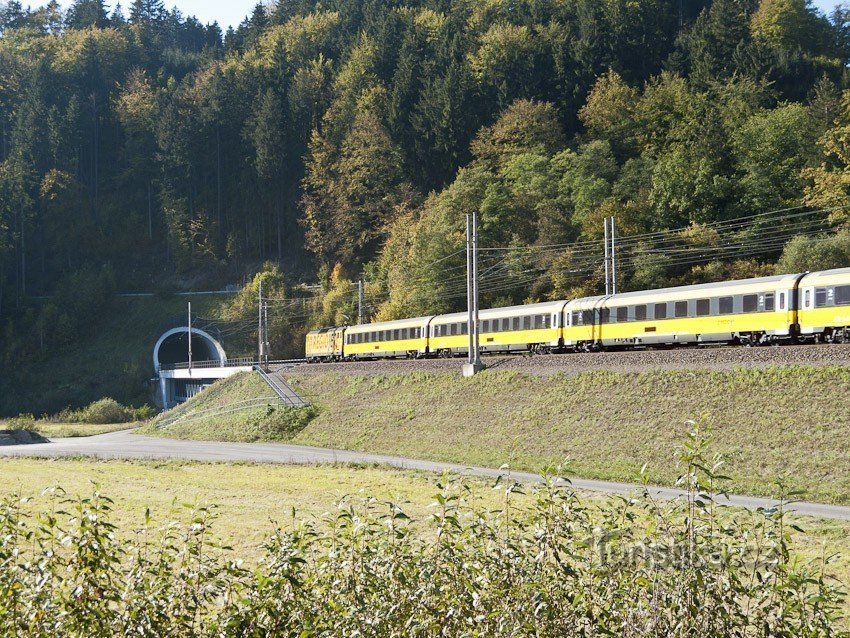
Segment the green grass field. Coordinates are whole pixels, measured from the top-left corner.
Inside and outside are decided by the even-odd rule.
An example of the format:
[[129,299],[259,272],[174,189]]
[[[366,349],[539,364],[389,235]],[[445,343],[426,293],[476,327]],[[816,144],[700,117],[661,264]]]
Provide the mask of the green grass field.
[[[174,520],[186,521],[193,505],[215,505],[220,517],[215,526],[219,535],[237,548],[252,549],[274,528],[274,521],[284,525],[290,520],[294,509],[299,519],[313,519],[334,508],[338,500],[347,495],[367,496],[404,503],[410,514],[427,515],[432,498],[439,490],[436,484],[439,477],[422,473],[352,465],[324,466],[296,466],[226,463],[214,464],[177,461],[105,461],[74,459],[47,460],[0,458],[0,474],[3,478],[2,496],[17,492],[22,496],[34,498],[31,506],[37,509],[47,505],[45,500],[37,497],[44,489],[60,486],[70,495],[89,496],[96,487],[115,501],[116,521],[121,529],[131,530],[142,524],[147,509],[158,524]],[[497,506],[499,497],[484,481],[469,479],[483,501]]]
[[[318,413],[291,440],[297,443],[498,467],[508,462],[513,468],[532,471],[568,460],[575,476],[634,482],[646,462],[653,483],[674,484],[679,471],[673,458],[691,419],[705,418],[715,433],[714,449],[725,456],[730,492],[776,496],[775,482],[784,477],[792,489],[804,491],[807,499],[850,504],[850,458],[843,446],[850,435],[850,412],[845,405],[850,385],[850,370],[837,367],[785,367],[726,371],[662,371],[639,373],[590,372],[574,376],[533,377],[513,372],[492,371],[468,380],[452,374],[409,374],[357,377],[330,374],[293,377],[293,384],[313,399]],[[259,440],[263,432],[251,424],[252,415],[231,414],[221,422],[212,417],[153,432],[165,436]],[[225,381],[195,406],[184,406],[187,411],[214,403],[221,406],[264,391],[261,379],[249,377]],[[286,439],[276,431],[274,440]]]

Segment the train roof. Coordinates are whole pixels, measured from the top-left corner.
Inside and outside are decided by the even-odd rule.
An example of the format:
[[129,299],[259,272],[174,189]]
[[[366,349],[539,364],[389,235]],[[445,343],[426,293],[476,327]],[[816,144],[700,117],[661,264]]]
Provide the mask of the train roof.
[[[496,318],[521,314],[530,314],[559,311],[568,303],[565,299],[556,301],[546,302],[524,305],[510,306],[497,308],[479,309],[479,319]],[[444,321],[450,322],[468,319],[468,311],[463,312],[451,313],[437,316],[432,319],[436,323],[440,323]]]
[[312,335],[323,334],[327,333],[341,329],[341,327],[324,327],[322,328],[316,329],[309,332],[308,331],[308,335]]
[[699,294],[718,294],[722,291],[728,291],[735,288],[738,295],[747,292],[762,292],[784,283],[790,288],[801,275],[799,274],[789,274],[757,278],[699,284],[650,290],[637,291],[617,294],[602,298],[608,303],[616,303],[622,301],[636,301],[643,298],[651,299],[660,298],[674,298],[684,296],[688,297]]
[[847,283],[847,280],[850,279],[850,268],[842,268],[823,271],[812,272],[805,275],[801,281],[801,286],[809,286],[826,285],[840,283]]
[[399,327],[413,327],[420,326],[427,323],[433,319],[433,316],[425,316],[421,317],[411,318],[391,321],[362,324],[348,327],[346,331],[354,333],[367,332],[375,330],[380,330]]

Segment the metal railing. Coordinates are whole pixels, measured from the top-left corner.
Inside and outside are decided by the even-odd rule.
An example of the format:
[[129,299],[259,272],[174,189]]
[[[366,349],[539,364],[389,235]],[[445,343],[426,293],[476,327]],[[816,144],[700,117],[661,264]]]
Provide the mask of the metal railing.
[[[193,361],[191,365],[192,369],[216,368],[239,367],[250,367],[256,365],[256,361],[251,358],[237,358],[235,359],[198,361]],[[182,370],[189,369],[190,365],[188,362],[172,363],[160,364],[159,368],[166,371],[171,370]]]
[[311,404],[301,396],[292,388],[279,376],[271,376],[259,366],[255,366],[255,370],[257,370],[263,379],[278,396],[283,401],[288,405],[295,407],[305,407]]

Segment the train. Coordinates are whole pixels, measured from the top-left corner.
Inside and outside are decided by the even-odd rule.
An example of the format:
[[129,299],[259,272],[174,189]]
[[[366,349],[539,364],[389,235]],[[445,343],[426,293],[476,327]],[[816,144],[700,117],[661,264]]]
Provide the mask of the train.
[[[837,269],[597,296],[483,310],[479,311],[479,342],[482,353],[556,353],[731,344],[751,346],[787,343],[850,343],[850,268]],[[401,358],[457,357],[469,355],[469,316],[464,312],[358,325],[323,328],[306,334],[306,358],[310,363]]]

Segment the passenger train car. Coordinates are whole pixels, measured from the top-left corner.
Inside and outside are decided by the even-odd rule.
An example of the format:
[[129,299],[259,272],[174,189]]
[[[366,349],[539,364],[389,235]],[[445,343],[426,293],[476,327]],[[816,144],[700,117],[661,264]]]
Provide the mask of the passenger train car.
[[[688,286],[484,310],[479,313],[481,350],[485,352],[558,352],[726,343],[752,345],[786,342],[850,342],[850,268],[836,270]],[[452,314],[311,331],[307,336],[306,357],[311,362],[389,358],[451,357],[468,354],[468,313]]]

